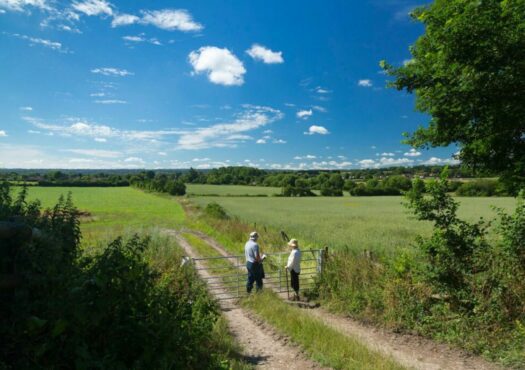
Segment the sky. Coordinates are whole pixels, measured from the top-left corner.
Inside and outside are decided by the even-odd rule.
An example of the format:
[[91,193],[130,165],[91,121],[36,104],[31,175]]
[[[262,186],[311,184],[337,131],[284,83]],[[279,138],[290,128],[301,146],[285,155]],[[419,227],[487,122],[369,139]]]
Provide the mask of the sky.
[[408,11],[421,4],[410,0],[284,1],[269,0],[253,1],[232,0],[210,1],[0,0],[0,168],[210,168],[234,165],[243,165],[272,169],[343,169],[454,163],[455,147],[417,150],[401,143],[403,134],[428,123],[428,116],[414,111],[414,96],[385,87],[388,77],[380,70],[379,63],[383,58],[395,66],[410,61],[409,46],[424,32],[423,26],[409,19]]

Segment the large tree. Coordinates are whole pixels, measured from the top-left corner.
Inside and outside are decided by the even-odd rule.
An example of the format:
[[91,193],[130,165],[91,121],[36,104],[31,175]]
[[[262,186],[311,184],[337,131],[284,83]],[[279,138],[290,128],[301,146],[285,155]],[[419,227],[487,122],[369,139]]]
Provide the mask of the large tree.
[[407,143],[419,148],[445,146],[456,143],[461,149],[458,159],[471,168],[488,170],[499,174],[513,192],[525,185],[525,0],[435,0],[432,4],[418,8],[412,13],[412,17],[425,25],[425,32],[410,49],[413,58],[399,68],[382,61],[382,66],[395,80],[390,82],[390,86],[416,94],[416,109],[432,116],[428,124],[407,135]]

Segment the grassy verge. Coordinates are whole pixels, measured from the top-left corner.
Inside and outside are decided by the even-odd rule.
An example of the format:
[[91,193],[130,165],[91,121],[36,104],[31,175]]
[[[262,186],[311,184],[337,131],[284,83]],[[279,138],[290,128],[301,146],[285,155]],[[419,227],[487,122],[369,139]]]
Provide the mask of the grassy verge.
[[[389,358],[367,348],[356,339],[346,336],[327,326],[318,320],[312,317],[302,310],[284,303],[279,297],[267,290],[262,294],[254,295],[243,301],[243,305],[254,312],[305,349],[311,357],[323,365],[338,369],[404,369]],[[183,235],[201,257],[216,257],[220,254],[198,238],[190,234]],[[209,267],[223,267],[229,263],[225,260],[207,260]]]

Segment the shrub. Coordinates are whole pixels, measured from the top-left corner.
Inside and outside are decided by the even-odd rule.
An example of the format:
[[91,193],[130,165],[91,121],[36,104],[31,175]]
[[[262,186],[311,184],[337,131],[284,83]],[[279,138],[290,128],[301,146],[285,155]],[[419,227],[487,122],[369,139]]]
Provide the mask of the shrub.
[[219,204],[215,202],[213,202],[207,204],[204,210],[205,214],[213,218],[221,219],[226,220],[224,219],[229,219],[229,216],[224,208]]
[[162,271],[152,267],[147,261],[150,239],[136,236],[126,241],[118,237],[99,254],[88,256],[81,251],[78,213],[69,197],[61,199],[53,209],[41,212],[39,202],[26,202],[26,189],[22,190],[16,199],[12,199],[8,184],[0,186],[0,220],[4,234],[0,234],[0,292],[2,300],[0,307],[0,368],[117,368],[182,368],[221,367],[217,359],[208,351],[209,335],[218,316],[216,308],[192,269],[180,268],[173,264],[169,270]]

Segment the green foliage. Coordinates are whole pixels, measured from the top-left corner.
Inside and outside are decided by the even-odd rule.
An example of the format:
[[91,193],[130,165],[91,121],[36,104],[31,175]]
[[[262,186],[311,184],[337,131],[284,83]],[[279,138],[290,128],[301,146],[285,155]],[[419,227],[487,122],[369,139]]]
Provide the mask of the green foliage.
[[2,304],[0,308],[0,367],[7,368],[185,368],[220,367],[221,360],[210,353],[210,334],[218,314],[203,285],[199,283],[192,269],[176,267],[180,257],[167,269],[153,268],[149,261],[151,244],[148,238],[133,237],[127,241],[117,238],[99,254],[86,256],[80,248],[80,235],[77,211],[70,198],[61,198],[54,208],[41,212],[39,202],[27,202],[25,187],[14,200],[8,186],[3,183],[0,187],[0,222],[9,222],[17,233],[8,239],[1,239],[0,248],[1,261],[0,270]]
[[[502,185],[499,181],[495,180],[476,180],[465,182],[458,186],[455,193],[459,196],[506,196],[508,195],[502,187]],[[450,184],[449,187],[450,190]]]
[[382,61],[382,66],[395,80],[389,84],[399,90],[405,89],[416,94],[416,106],[418,110],[432,115],[428,127],[421,127],[409,136],[407,142],[415,147],[446,146],[453,143],[459,143],[461,147],[459,158],[473,169],[485,169],[501,175],[509,192],[515,194],[525,183],[525,144],[524,139],[525,95],[521,93],[525,88],[525,4],[523,0],[495,0],[475,1],[453,0],[436,0],[430,5],[416,9],[413,14],[413,18],[424,24],[426,31],[411,48],[413,58],[403,66],[396,68]]
[[133,186],[144,190],[170,194],[171,195],[184,195],[186,192],[186,187],[182,179],[178,179],[176,174],[169,176],[162,173],[155,174],[155,171],[147,171],[135,176],[130,180],[130,184]]
[[210,203],[205,206],[204,210],[205,214],[211,217],[224,220],[229,218],[228,214],[227,214],[225,209],[222,206],[215,202]]

